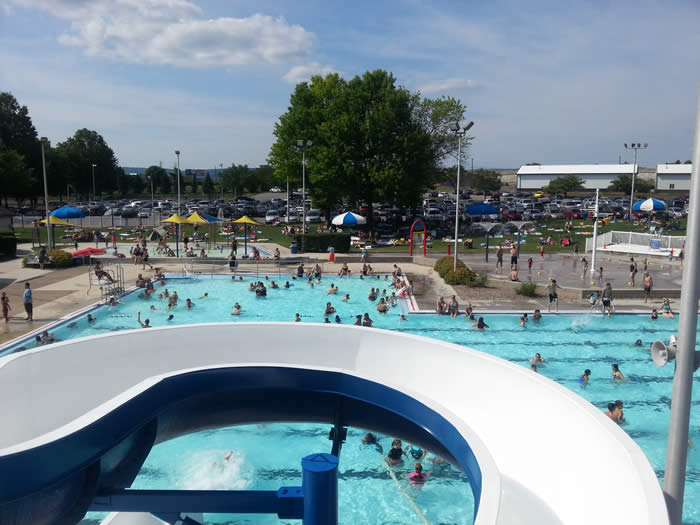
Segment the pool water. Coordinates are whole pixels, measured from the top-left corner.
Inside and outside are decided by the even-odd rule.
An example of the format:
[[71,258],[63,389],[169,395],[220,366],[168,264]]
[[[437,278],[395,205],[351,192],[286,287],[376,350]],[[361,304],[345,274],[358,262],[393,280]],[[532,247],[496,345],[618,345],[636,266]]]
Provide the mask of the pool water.
[[[247,288],[251,279],[207,278],[169,280],[166,287],[180,296],[179,305],[169,312],[164,299],[139,299],[135,293],[123,297],[124,304],[113,308],[101,307],[92,312],[98,320],[90,325],[84,315],[51,331],[59,340],[138,327],[136,317],[138,310],[156,326],[167,325],[167,315],[174,314],[174,324],[220,321],[292,321],[298,312],[304,322],[323,322],[326,301],[331,301],[343,323],[353,323],[356,314],[370,313],[376,327],[431,337],[480,350],[528,367],[535,352],[540,352],[547,362],[537,371],[574,391],[603,411],[609,402],[619,399],[624,402],[625,430],[643,449],[661,481],[663,477],[672,385],[673,365],[659,368],[652,364],[648,349],[653,340],[667,341],[677,330],[677,320],[661,318],[653,322],[643,315],[619,315],[609,318],[598,315],[544,315],[543,320],[521,327],[517,315],[483,314],[490,328],[480,333],[463,317],[455,319],[433,315],[412,315],[400,322],[398,307],[382,315],[366,297],[372,286],[391,294],[388,280],[327,277],[312,289],[307,282],[270,274],[269,280],[294,283],[292,288],[268,289],[268,297],[258,298]],[[183,483],[217,483],[223,487],[276,488],[283,484],[299,484],[301,457],[309,453],[330,450],[327,425],[275,425],[228,428],[185,436],[154,447],[136,483],[139,488],[175,486],[197,488]],[[353,430],[341,457],[341,516],[344,522],[403,523],[423,523],[397,485],[383,468],[376,454],[358,447],[361,430]],[[430,523],[470,523],[473,504],[466,480],[450,468],[444,479],[437,476],[415,498]],[[684,523],[700,523],[700,451],[690,450],[688,463]],[[228,450],[236,451],[237,467],[221,467],[221,473],[208,468]],[[691,440],[700,448],[700,417],[691,413]],[[628,383],[611,380],[611,363],[618,363]],[[576,380],[586,367],[592,371],[590,383],[584,386]],[[232,305],[237,301],[243,306],[242,316],[231,316]],[[326,293],[331,282],[340,287],[336,296]],[[185,310],[184,303],[189,296],[195,304],[193,310]],[[631,345],[638,338],[645,343],[641,348]],[[263,522],[276,519],[268,517],[250,521]],[[382,440],[386,449],[390,442],[389,435]],[[697,387],[693,405],[700,401]],[[349,292],[350,301],[340,300]],[[195,468],[197,475],[188,475]]]

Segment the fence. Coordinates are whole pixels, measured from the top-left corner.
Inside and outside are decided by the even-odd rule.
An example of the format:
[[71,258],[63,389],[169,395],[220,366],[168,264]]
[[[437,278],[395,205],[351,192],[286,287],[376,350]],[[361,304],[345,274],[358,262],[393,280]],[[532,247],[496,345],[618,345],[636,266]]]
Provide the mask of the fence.
[[[622,245],[620,244],[643,247],[653,250],[669,251],[672,249],[677,252],[685,246],[686,236],[672,236],[653,234],[629,232],[611,231],[597,236],[596,248],[601,248],[612,245]],[[586,251],[592,251],[594,240],[592,237],[586,239]]]

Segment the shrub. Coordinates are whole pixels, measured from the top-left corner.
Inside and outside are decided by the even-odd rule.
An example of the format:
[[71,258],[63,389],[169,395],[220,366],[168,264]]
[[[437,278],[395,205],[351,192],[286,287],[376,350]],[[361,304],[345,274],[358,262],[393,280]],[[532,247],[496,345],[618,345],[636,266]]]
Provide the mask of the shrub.
[[4,235],[0,235],[0,256],[16,257],[17,239],[12,235],[6,235],[2,234]]
[[[434,269],[444,280],[449,272],[453,271],[454,265],[454,260],[452,256],[446,256],[439,259],[434,265]],[[464,269],[468,268],[461,260],[457,259],[457,270]]]
[[[304,236],[303,247],[305,252],[327,252],[328,248],[332,246],[336,253],[348,253],[350,250],[350,234],[344,233],[308,233]],[[295,235],[295,241],[301,250],[302,245],[302,235]]]
[[475,277],[467,282],[465,286],[472,287],[486,287],[488,284],[488,275],[486,274],[481,275],[474,273]]
[[48,252],[48,255],[53,265],[57,268],[64,268],[73,266],[73,259],[72,254],[68,252],[63,250],[59,250],[55,249]]
[[487,275],[480,275],[474,272],[466,266],[458,268],[456,271],[451,270],[447,273],[444,279],[447,285],[464,285],[470,287],[483,287],[487,285],[488,279]]
[[530,297],[534,297],[537,295],[536,291],[537,287],[536,283],[528,282],[524,282],[519,285],[515,290],[517,294]]

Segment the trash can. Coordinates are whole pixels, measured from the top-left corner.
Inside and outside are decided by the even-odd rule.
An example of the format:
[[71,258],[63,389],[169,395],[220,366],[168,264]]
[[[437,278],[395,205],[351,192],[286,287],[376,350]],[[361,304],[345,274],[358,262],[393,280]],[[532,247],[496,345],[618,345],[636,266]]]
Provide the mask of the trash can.
[[297,246],[296,242],[292,242],[290,246],[290,250],[291,254],[297,254]]

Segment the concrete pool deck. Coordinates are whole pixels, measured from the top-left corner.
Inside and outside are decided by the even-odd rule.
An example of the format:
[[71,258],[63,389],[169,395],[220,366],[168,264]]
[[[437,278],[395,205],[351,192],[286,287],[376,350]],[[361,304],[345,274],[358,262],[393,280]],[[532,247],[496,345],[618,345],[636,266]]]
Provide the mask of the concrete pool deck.
[[[89,285],[88,266],[78,266],[61,270],[22,268],[22,258],[0,262],[0,286],[9,296],[12,309],[9,323],[0,322],[0,344],[38,329],[101,300],[100,287]],[[509,257],[505,257],[505,269],[499,272],[495,267],[495,255],[490,255],[490,263],[484,263],[483,253],[473,254],[468,253],[459,258],[476,271],[489,273],[489,285],[483,288],[453,287],[446,284],[433,270],[436,257],[414,257],[414,262],[398,262],[413,283],[415,297],[421,310],[432,311],[438,298],[456,295],[462,307],[470,302],[477,311],[532,311],[537,308],[547,311],[545,292],[540,288],[536,297],[525,297],[515,293],[518,284],[507,281]],[[641,283],[643,271],[641,263],[635,288],[627,285],[629,256],[610,256],[606,254],[599,259],[604,267],[605,282],[611,282],[617,295],[615,301],[618,311],[650,312],[652,308],[659,307],[662,292],[679,298],[682,269],[679,262],[658,258],[649,259],[651,272],[657,289],[648,303],[644,303]],[[525,254],[521,258],[525,271],[520,272],[520,279],[546,286],[550,277],[556,278],[560,286],[559,311],[589,312],[590,306],[586,298],[587,280],[580,279],[581,264],[573,254],[545,254],[544,260],[537,254]],[[222,258],[201,259],[197,258],[164,258],[153,262],[167,272],[182,273],[184,264],[194,264],[197,271],[228,272],[227,261]],[[273,275],[279,272],[290,273],[301,255],[292,255],[287,248],[279,247],[282,259],[279,266],[268,260],[257,265],[251,261],[240,261],[239,271]],[[382,256],[373,255],[369,261],[376,273],[391,273],[395,261],[407,258],[406,254],[387,254]],[[126,288],[131,286],[140,272],[149,277],[153,272],[134,265],[129,260],[106,257],[104,263],[120,262],[124,270]],[[25,281],[30,281],[34,296],[34,322],[25,321],[22,299]],[[341,263],[328,263],[328,254],[304,254],[304,259],[321,264],[325,273],[332,275],[337,273]],[[342,256],[342,260],[353,260],[347,264],[355,275],[360,273],[362,264],[356,256]],[[277,245],[270,243],[256,243],[272,254]],[[530,255],[534,259],[532,272],[527,271],[527,259]],[[79,248],[93,247],[95,243],[81,243]]]

